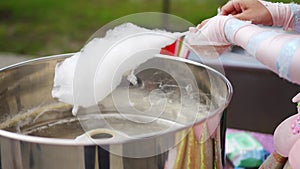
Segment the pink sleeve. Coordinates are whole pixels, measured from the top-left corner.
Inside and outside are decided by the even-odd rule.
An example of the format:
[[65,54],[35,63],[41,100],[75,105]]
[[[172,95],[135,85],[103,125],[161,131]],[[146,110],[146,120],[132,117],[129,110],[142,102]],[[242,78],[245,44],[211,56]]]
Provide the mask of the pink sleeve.
[[259,0],[260,3],[264,5],[271,15],[272,17],[273,22],[273,26],[277,26],[285,28],[283,29],[285,30],[292,29],[293,25],[293,14],[292,12],[289,4],[287,4],[280,2],[275,3],[261,0]]
[[225,34],[227,38],[230,42],[242,47],[249,53],[254,56],[262,63],[269,67],[272,71],[276,72],[279,76],[284,78],[292,82],[296,83],[300,85],[300,34],[279,33],[271,29],[264,28],[245,22],[235,19],[231,19],[226,23],[225,28]]
[[300,6],[297,4],[293,3],[287,4],[280,2],[275,3],[261,0],[258,1],[263,4],[270,13],[272,17],[273,21],[273,26],[277,26],[285,28],[283,29],[285,30],[289,30],[294,31],[300,33]]

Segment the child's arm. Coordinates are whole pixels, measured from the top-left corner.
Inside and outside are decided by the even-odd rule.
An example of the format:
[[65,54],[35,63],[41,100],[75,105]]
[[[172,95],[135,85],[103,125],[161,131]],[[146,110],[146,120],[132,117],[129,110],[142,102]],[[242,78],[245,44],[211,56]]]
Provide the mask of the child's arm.
[[276,72],[279,76],[284,78],[295,83],[300,84],[300,35],[297,34],[279,33],[269,29],[262,28],[256,25],[241,21],[233,18],[227,21],[224,29],[226,38],[232,43],[242,47],[248,52],[252,55],[256,57],[259,61],[269,67],[272,71]]

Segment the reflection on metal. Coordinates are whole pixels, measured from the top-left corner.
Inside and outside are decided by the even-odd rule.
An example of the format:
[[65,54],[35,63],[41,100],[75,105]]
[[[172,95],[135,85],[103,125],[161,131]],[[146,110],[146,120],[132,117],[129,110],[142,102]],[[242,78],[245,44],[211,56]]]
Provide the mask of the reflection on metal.
[[[173,62],[186,62],[194,74],[197,80],[198,86],[201,91],[210,92],[214,104],[212,111],[207,114],[207,118],[202,118],[196,119],[195,124],[187,125],[176,130],[167,132],[160,135],[145,138],[143,137],[133,140],[111,144],[104,140],[112,139],[106,136],[103,138],[103,144],[97,144],[77,142],[73,139],[84,132],[77,120],[71,113],[71,106],[59,102],[51,97],[51,92],[53,85],[54,70],[57,63],[72,55],[60,55],[35,60],[8,67],[0,70],[0,120],[2,127],[0,131],[0,169],[51,169],[55,168],[74,169],[185,169],[193,169],[222,168],[221,141],[222,138],[220,133],[221,129],[219,122],[223,112],[230,100],[232,95],[232,88],[230,84],[224,76],[207,67],[197,63],[176,58],[172,58],[169,62],[167,58],[159,58],[166,63]],[[164,152],[153,156],[137,158],[120,156],[113,152],[120,154],[127,152],[137,152],[139,151],[151,151]],[[52,131],[53,126],[60,130],[71,129],[72,132],[66,133],[55,130],[55,134],[50,134],[43,130],[44,129]],[[22,135],[17,132],[34,131],[35,136]],[[171,145],[178,140],[178,137],[182,139],[174,146],[162,151],[165,145]],[[211,80],[217,82],[216,89],[210,89],[211,85]],[[34,130],[36,126],[40,126],[39,130]],[[47,126],[51,128],[43,128]]]

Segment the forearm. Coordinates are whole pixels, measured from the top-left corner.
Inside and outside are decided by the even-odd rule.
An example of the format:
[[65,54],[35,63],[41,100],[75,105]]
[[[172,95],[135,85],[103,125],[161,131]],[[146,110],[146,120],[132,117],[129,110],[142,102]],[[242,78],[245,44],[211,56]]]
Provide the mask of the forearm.
[[269,29],[265,29],[258,26],[234,19],[231,19],[226,23],[225,28],[225,33],[228,40],[237,45],[242,47],[249,53],[254,56],[262,63],[269,67],[272,71],[276,72],[279,76],[296,83],[300,84],[300,36],[295,34],[278,33]]
[[273,26],[277,26],[285,28],[283,29],[285,30],[289,30],[294,31],[300,33],[300,5],[293,3],[288,4],[280,3],[272,3],[267,1],[259,0],[259,2],[263,4],[268,10],[270,13],[272,17],[273,22]]

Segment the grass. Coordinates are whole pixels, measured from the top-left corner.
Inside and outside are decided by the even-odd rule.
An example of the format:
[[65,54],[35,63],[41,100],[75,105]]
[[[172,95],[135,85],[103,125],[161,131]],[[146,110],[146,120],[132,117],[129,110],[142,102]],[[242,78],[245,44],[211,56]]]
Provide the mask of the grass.
[[[88,1],[82,0],[28,0],[24,1],[18,0],[0,1],[0,51],[5,52],[12,52],[22,54],[38,56],[48,55],[78,51],[92,34],[102,26],[116,19],[132,13],[152,11],[162,12],[162,0],[92,0]],[[170,12],[186,19],[191,22],[196,23],[207,17],[212,16],[215,11],[216,7],[207,8],[207,2],[187,1],[170,2]]]
[[[51,55],[78,51],[85,43],[92,34],[102,26],[114,20],[127,15],[140,12],[162,12],[162,0],[11,0],[7,1],[0,1],[0,52],[9,52],[37,56]],[[225,3],[225,0],[170,0],[170,7],[169,12],[182,18],[187,20],[192,23],[196,24],[216,14],[217,7]]]

